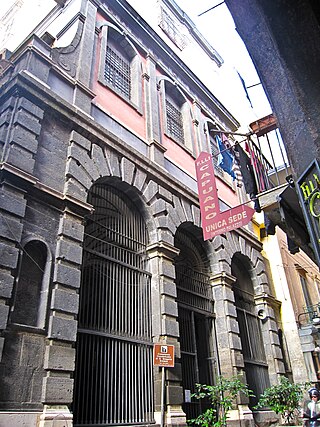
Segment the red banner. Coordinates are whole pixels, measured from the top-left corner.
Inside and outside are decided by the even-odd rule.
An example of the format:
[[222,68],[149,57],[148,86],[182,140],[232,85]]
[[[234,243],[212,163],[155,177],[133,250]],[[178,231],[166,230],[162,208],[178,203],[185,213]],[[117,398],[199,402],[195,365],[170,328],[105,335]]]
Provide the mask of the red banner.
[[200,206],[202,227],[204,240],[211,239],[217,235],[225,233],[241,227],[247,225],[250,221],[255,211],[251,208],[245,205],[240,205],[220,213],[217,190],[212,158],[211,154],[202,151],[196,160],[196,171]]

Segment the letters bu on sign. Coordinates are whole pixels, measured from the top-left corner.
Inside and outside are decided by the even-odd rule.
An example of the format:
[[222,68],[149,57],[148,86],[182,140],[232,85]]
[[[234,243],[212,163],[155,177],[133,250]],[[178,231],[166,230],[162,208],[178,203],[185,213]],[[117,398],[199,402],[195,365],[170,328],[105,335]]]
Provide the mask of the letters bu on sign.
[[216,183],[212,159],[212,155],[206,152],[201,152],[195,162],[199,197],[202,227],[204,240],[210,239],[216,236],[241,227],[247,225],[250,221],[254,213],[254,209],[244,205],[240,205],[222,212],[220,212]]

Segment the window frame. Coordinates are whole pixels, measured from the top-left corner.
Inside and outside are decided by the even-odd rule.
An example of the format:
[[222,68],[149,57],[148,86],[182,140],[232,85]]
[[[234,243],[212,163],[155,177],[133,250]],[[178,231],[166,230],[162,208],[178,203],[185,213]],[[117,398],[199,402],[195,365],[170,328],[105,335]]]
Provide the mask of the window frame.
[[[137,50],[126,35],[116,27],[111,24],[106,24],[101,26],[101,34],[100,53],[98,75],[98,82],[111,90],[115,93],[138,112],[142,115],[142,62],[139,54]],[[107,51],[108,46],[122,59],[128,60],[130,67],[130,97],[125,96],[124,93],[106,79],[105,74],[105,70]]]

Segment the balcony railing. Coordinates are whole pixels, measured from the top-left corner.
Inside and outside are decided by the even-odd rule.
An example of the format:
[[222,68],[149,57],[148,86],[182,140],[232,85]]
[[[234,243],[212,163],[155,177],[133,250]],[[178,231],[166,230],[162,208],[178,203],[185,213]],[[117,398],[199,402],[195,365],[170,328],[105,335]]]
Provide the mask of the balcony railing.
[[276,120],[272,114],[249,124],[253,134],[248,139],[249,153],[253,167],[255,178],[257,185],[258,193],[262,193],[271,189],[285,184],[287,177],[291,175],[291,169],[289,165],[285,149],[278,129]]
[[301,327],[310,325],[319,326],[320,328],[320,303],[318,303],[310,306],[306,306],[304,311],[298,315],[298,326]]

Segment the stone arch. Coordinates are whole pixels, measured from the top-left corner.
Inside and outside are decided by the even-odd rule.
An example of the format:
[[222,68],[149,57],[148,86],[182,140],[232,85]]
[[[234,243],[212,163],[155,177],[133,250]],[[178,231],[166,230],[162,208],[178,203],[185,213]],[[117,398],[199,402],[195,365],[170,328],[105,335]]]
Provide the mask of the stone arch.
[[263,259],[260,245],[250,239],[246,239],[243,235],[237,232],[231,232],[227,234],[215,237],[212,242],[212,254],[214,262],[213,266],[214,272],[224,271],[229,274],[231,274],[231,265],[232,257],[237,253],[242,254],[248,260],[250,267],[250,276],[253,283],[255,294],[266,292],[268,292],[269,287]]
[[66,172],[66,180],[64,192],[66,196],[78,199],[81,203],[86,204],[88,192],[94,182],[110,180],[111,183],[117,181],[117,186],[121,187],[124,192],[129,194],[139,205],[142,210],[150,236],[150,242],[156,242],[159,238],[156,231],[161,227],[159,221],[159,214],[168,212],[166,206],[171,196],[162,189],[159,184],[152,180],[142,167],[133,162],[128,158],[114,151],[107,146],[103,147],[91,141],[77,132],[73,130],[71,137],[69,149],[69,157]]
[[109,147],[96,144],[77,132],[73,130],[70,141],[68,161],[66,171],[66,180],[64,192],[65,196],[76,198],[83,204],[87,204],[87,193],[95,181],[109,179],[118,180],[118,184],[138,202],[138,197],[144,202],[142,207],[150,236],[150,244],[159,241],[165,241],[173,245],[174,235],[179,225],[185,222],[193,223],[196,227],[201,227],[200,210],[197,204],[189,201],[180,194],[172,192],[150,177],[144,168],[123,155],[117,153]]

